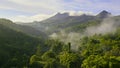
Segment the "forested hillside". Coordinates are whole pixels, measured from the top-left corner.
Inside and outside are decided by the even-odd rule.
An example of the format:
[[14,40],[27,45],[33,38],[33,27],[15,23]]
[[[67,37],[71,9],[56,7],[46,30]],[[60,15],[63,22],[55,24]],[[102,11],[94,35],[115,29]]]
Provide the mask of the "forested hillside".
[[35,29],[29,26],[21,25],[13,23],[12,21],[7,19],[1,18],[0,19],[0,24],[10,28],[17,31],[22,32],[28,35],[32,36],[36,37],[34,36],[40,37],[44,37],[42,38],[46,37],[45,33],[44,33],[41,31],[37,29]]
[[60,42],[56,40],[48,40],[46,44],[46,45],[50,46],[49,50],[44,53],[41,52],[39,48],[37,50],[35,55],[34,53],[33,57],[32,55],[30,59],[30,64],[32,68],[63,68],[119,68],[120,66],[120,32],[118,28],[117,32],[113,33],[109,33],[104,35],[99,34],[97,35],[98,34],[91,36],[86,36],[81,39],[78,45],[79,45],[79,49],[76,51],[72,50],[71,45],[71,43],[65,44],[62,42]]
[[13,67],[17,68],[15,67],[21,68],[25,67],[29,65],[29,59],[32,54],[34,54],[36,49],[37,45],[42,44],[42,42],[45,40],[34,38],[35,37],[31,37],[26,34],[13,30],[12,29],[1,24],[0,25],[0,68],[11,68]]
[[95,16],[84,15],[78,16],[70,16],[69,17],[67,13],[62,14],[58,14],[52,17],[41,22],[25,24],[19,25],[21,24],[16,24],[13,22],[7,19],[0,19],[0,68],[120,68],[120,16],[110,16],[111,14],[105,11],[102,12]]

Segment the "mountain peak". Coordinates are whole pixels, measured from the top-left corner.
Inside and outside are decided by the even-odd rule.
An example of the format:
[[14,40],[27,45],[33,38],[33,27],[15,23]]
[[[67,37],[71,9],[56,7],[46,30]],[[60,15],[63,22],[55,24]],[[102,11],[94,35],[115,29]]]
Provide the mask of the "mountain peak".
[[69,16],[69,13],[65,12],[67,13],[60,13],[58,12],[57,14],[50,18],[54,19],[63,18],[65,18]]
[[69,13],[65,12],[66,13],[62,13],[58,12],[55,16],[69,16]]
[[112,15],[111,14],[111,13],[105,10],[104,10],[98,14],[97,17],[101,18],[104,19],[102,18],[106,18]]
[[108,11],[104,10],[102,11],[100,12],[102,13],[110,13]]

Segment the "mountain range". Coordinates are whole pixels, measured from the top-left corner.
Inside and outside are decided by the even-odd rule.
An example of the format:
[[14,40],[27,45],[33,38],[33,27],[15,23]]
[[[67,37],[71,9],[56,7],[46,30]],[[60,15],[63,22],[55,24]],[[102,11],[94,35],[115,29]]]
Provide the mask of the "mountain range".
[[38,36],[36,37],[41,36],[42,37],[43,36],[44,38],[45,34],[39,30],[36,29],[32,27],[23,25],[16,24],[10,20],[2,18],[0,20],[0,25],[3,25],[12,29],[16,31],[24,33],[31,36]]
[[[69,13],[58,13],[55,15],[45,20],[41,21],[36,21],[31,23],[17,24],[16,24],[10,20],[2,18],[0,18],[0,68],[37,68],[36,66],[38,66],[38,68],[42,67],[50,64],[50,66],[53,66],[49,62],[52,60],[52,63],[54,63],[53,61],[56,61],[55,64],[56,65],[60,66],[61,64],[59,60],[61,60],[58,56],[62,56],[62,53],[64,59],[64,55],[69,61],[73,61],[71,58],[79,54],[80,57],[78,58],[85,58],[84,60],[86,60],[86,55],[87,55],[89,58],[88,53],[92,53],[95,50],[94,54],[90,54],[92,55],[96,54],[95,57],[97,54],[95,53],[102,54],[103,56],[104,52],[108,56],[112,54],[114,54],[118,56],[120,55],[119,47],[120,33],[120,16],[112,16],[111,13],[104,10],[105,11],[103,11],[96,15],[89,15],[85,14],[78,16],[70,16]],[[57,40],[47,40],[52,33],[57,33],[63,30],[67,31],[68,33],[71,32],[80,32],[80,33],[86,30],[87,27],[96,26],[96,24],[99,28],[99,26],[106,18],[107,20],[106,21],[108,26],[105,25],[104,27],[108,27],[111,23],[112,21],[112,26],[114,26],[118,28],[117,32],[115,32],[115,34],[100,35],[96,35],[92,37],[86,37],[82,39],[82,42],[79,42],[80,43],[75,45],[83,44],[80,47],[80,49],[79,52],[72,52],[72,49],[70,52],[70,42],[69,45],[69,52],[67,52],[67,49],[64,49],[67,45]],[[82,52],[87,54],[85,54],[80,55]],[[72,37],[74,38],[73,40],[77,38],[78,36],[76,37]],[[107,29],[104,29],[106,30],[113,29],[111,28]],[[76,62],[74,63],[72,62],[72,64],[75,64],[74,67],[76,64]],[[28,67],[31,65],[33,65],[33,67]],[[79,59],[77,59],[73,60],[75,61]],[[63,53],[64,51],[66,53],[64,54]],[[66,55],[66,54],[68,54],[67,58]],[[102,62],[99,59],[100,63]],[[64,60],[62,59],[64,61],[66,61],[66,59]],[[77,62],[79,65],[81,62],[80,63]],[[103,26],[101,27],[102,29],[103,27]],[[103,30],[101,29],[103,31],[105,30],[103,29]],[[67,42],[65,41],[64,41],[65,43]],[[105,60],[104,57],[103,60]],[[120,65],[119,62],[118,65]],[[83,48],[82,50],[81,47]],[[98,50],[97,52],[95,51]],[[68,56],[71,55],[73,56]],[[112,62],[107,62],[110,63]],[[47,56],[47,60],[46,58]],[[57,65],[56,63],[57,61]]]
[[93,15],[83,14],[79,16],[70,16],[69,13],[65,12],[66,13],[58,13],[55,15],[49,18],[42,21],[36,21],[29,23],[20,24],[16,24],[13,22],[7,19],[5,19],[1,18],[0,20],[0,24],[1,24],[17,31],[19,31],[31,36],[42,37],[47,37],[47,35],[49,35],[55,32],[55,33],[57,32],[61,32],[59,31],[64,30],[68,32],[81,32],[89,26],[92,26],[100,24],[103,20],[107,18],[119,21],[120,19],[119,20],[120,16],[119,15],[117,16],[111,16],[113,15],[109,12],[105,10],[102,11],[96,15]]
[[39,22],[35,22],[24,24],[21,25],[25,25],[30,26],[38,30],[45,32],[46,34],[50,34],[54,32],[58,32],[63,29],[68,30],[66,31],[71,31],[71,30],[75,31],[73,30],[75,29],[71,27],[76,27],[75,30],[77,27],[75,26],[78,26],[82,24],[88,24],[93,22],[94,23],[99,23],[105,19],[105,18],[114,17],[110,12],[104,10],[99,13],[100,14],[95,15],[91,15],[83,14],[79,16],[70,16],[69,13],[65,12],[67,13],[58,13],[55,15],[45,20]]

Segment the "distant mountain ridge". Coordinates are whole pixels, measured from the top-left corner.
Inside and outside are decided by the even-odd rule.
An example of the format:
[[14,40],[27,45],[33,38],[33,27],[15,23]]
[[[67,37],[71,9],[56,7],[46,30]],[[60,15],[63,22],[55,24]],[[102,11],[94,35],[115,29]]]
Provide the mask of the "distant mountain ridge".
[[69,16],[69,13],[58,13],[54,16],[50,18],[53,18],[55,19],[60,18],[64,18]]
[[16,24],[14,23],[10,20],[2,18],[0,18],[0,25],[3,25],[16,31],[18,31],[26,34],[32,36],[41,36],[42,37],[43,36],[44,38],[45,34],[39,30],[36,29],[32,27],[23,25]]
[[93,21],[99,21],[99,22],[103,20],[105,18],[111,17],[111,13],[104,10],[102,11],[98,14],[95,16],[96,15],[91,15],[83,14],[79,16],[70,16],[69,13],[58,13],[55,15],[45,20],[39,22],[29,23],[28,23],[24,25],[30,26],[34,28],[42,31],[48,33],[50,33],[58,31],[62,29],[70,28],[71,27],[82,24],[83,23],[85,23]]
[[58,13],[55,15],[45,20],[38,22],[40,23],[45,22],[43,23],[48,23],[52,22],[53,24],[53,22],[58,23],[56,22],[55,21],[63,19],[62,20],[62,22],[66,20],[67,20],[71,19],[75,21],[76,20],[77,21],[78,19],[78,22],[81,22],[81,18],[82,19],[86,18],[84,19],[91,18],[92,19],[98,17],[96,18],[103,19],[111,16],[111,13],[105,10],[102,11],[98,14],[96,16],[92,15],[84,14],[77,16],[71,16],[70,17],[69,12],[62,13]]
[[[4,68],[19,67],[21,68],[26,65],[24,64],[29,61],[29,60],[28,56],[29,58],[33,53],[34,55],[36,47],[39,43],[40,44],[41,41],[39,41],[40,39],[38,41],[38,38],[32,37],[22,32],[14,30],[14,29],[7,26],[7,25],[12,23],[11,21],[6,19],[7,20],[3,19],[0,19],[0,68]],[[15,62],[18,62],[16,63],[15,64],[13,59],[15,59]],[[25,57],[27,59],[24,59]],[[24,58],[22,58],[23,56]]]

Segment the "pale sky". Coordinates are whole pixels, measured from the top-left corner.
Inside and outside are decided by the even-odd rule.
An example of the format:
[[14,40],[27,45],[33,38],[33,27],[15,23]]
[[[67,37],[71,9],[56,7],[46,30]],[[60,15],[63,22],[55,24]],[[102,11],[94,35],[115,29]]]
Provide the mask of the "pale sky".
[[52,17],[55,13],[60,12],[70,12],[70,14],[77,14],[75,15],[80,14],[78,15],[85,13],[92,14],[96,14],[103,10],[106,10],[110,12],[114,15],[120,15],[120,0],[0,0],[0,18],[7,18],[15,22],[19,21],[24,22],[40,21],[50,17],[51,15]]

